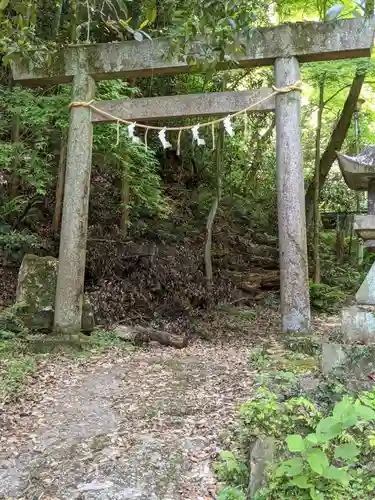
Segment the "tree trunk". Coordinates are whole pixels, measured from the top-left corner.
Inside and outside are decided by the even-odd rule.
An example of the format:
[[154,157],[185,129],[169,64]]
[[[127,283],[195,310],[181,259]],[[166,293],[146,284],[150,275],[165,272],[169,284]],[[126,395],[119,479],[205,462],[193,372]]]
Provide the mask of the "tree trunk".
[[168,332],[160,330],[138,326],[129,327],[125,326],[118,326],[114,331],[117,337],[122,340],[139,344],[148,343],[151,341],[159,342],[161,345],[173,347],[179,349],[185,348],[188,344],[188,338]]
[[[258,136],[257,143],[255,147],[255,152],[250,166],[247,171],[244,175],[241,188],[243,189],[246,194],[252,187],[253,189],[253,184],[249,183],[248,181],[251,175],[253,175],[257,168],[261,164],[262,160],[262,156],[264,152],[267,149],[267,145],[274,131],[276,123],[276,119],[275,114],[273,114],[271,122],[269,126],[266,130],[262,136]],[[251,138],[251,144],[255,143],[255,139]]]
[[20,115],[18,111],[13,115],[12,122],[12,131],[11,129],[12,142],[16,149],[12,163],[12,174],[10,195],[12,199],[17,197],[18,191],[19,181],[17,173],[19,168],[19,153],[20,131]]
[[64,192],[65,176],[66,163],[67,143],[67,131],[63,131],[61,137],[60,152],[58,170],[58,176],[56,188],[55,205],[52,225],[52,229],[55,234],[59,231],[61,219],[62,208]]
[[77,0],[72,0],[71,5],[71,11],[70,32],[70,42],[73,44],[77,43],[77,31],[78,11]]
[[320,162],[321,150],[320,145],[321,139],[322,119],[324,107],[324,98],[325,74],[321,79],[319,85],[319,104],[317,120],[316,137],[315,164],[314,181],[315,179],[314,188],[314,226],[313,249],[314,275],[314,283],[320,283],[321,279],[320,262],[319,237],[320,225],[319,198],[320,200]]
[[212,230],[215,217],[218,209],[221,192],[221,177],[222,159],[224,136],[224,128],[222,122],[220,125],[218,140],[216,146],[216,193],[207,219],[206,228],[206,238],[204,255],[205,265],[205,271],[208,290],[212,290],[213,275],[212,268]]
[[121,234],[125,239],[128,235],[129,219],[129,208],[130,196],[129,181],[128,177],[126,173],[124,173],[121,179],[121,204],[122,210],[121,208],[120,230]]
[[[328,144],[320,160],[319,171],[319,189],[321,190],[332,166],[336,158],[336,151],[340,150],[346,137],[352,118],[365,78],[365,72],[358,69],[354,78],[340,117],[332,133]],[[306,194],[306,204],[307,222],[309,226],[313,220],[314,210],[314,201],[315,179],[308,187]]]

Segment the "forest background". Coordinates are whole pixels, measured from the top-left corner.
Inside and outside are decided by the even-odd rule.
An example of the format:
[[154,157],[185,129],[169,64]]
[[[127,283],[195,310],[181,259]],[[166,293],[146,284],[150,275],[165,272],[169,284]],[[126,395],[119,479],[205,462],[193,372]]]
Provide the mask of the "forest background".
[[[85,287],[94,306],[97,322],[178,319],[189,326],[191,318],[222,303],[265,301],[270,291],[278,293],[277,219],[275,165],[275,121],[273,113],[250,114],[247,128],[239,119],[233,139],[217,128],[215,150],[211,148],[211,135],[204,136],[207,146],[193,146],[190,134],[183,134],[180,157],[175,149],[164,151],[157,137],[150,133],[148,149],[129,140],[126,127],[121,128],[119,145],[116,140],[116,125],[95,126]],[[336,3],[324,0],[232,1],[193,0],[188,3],[176,0],[33,0],[0,0],[0,282],[0,307],[13,303],[19,266],[25,253],[58,256],[61,211],[71,88],[65,84],[32,89],[19,87],[13,83],[9,62],[26,56],[32,65],[53,61],[54,54],[62,45],[134,40],[151,45],[156,37],[171,37],[170,55],[187,56],[192,72],[182,75],[108,81],[98,84],[97,99],[120,99],[270,87],[273,83],[273,68],[236,69],[236,59],[242,50],[241,37],[262,26],[301,21],[329,21],[326,12]],[[335,161],[335,150],[354,154],[373,142],[375,109],[375,68],[372,60],[347,60],[302,65],[303,94],[302,125],[312,307],[330,311],[340,308],[348,295],[354,294],[370,264],[371,254],[359,263],[358,245],[351,233],[351,213],[366,210],[366,198],[347,189]],[[366,14],[360,3],[344,0],[339,18],[359,17]],[[189,53],[189,41],[198,37],[204,39],[197,52]],[[217,65],[222,59],[230,63],[231,70],[217,71]],[[168,137],[176,148],[177,137]],[[370,1],[366,8],[374,12]],[[178,124],[196,123],[186,120]]]

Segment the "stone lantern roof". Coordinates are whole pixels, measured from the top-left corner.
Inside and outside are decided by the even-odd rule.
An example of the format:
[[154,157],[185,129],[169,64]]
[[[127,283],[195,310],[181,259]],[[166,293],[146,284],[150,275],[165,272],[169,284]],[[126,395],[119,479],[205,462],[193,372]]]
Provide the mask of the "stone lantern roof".
[[338,152],[336,153],[339,165],[345,181],[349,188],[356,191],[366,191],[373,190],[373,186],[375,182],[375,145],[370,145],[365,147],[361,153],[356,156],[350,156]]

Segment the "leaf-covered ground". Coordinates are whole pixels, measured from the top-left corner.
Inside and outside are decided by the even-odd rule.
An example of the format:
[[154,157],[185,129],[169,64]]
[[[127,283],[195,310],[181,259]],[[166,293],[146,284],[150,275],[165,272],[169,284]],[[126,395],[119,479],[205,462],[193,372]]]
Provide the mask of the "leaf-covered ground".
[[214,341],[197,341],[181,351],[155,346],[133,352],[115,349],[79,362],[62,357],[49,359],[41,363],[34,376],[30,377],[22,397],[16,401],[0,405],[1,445],[0,466],[0,498],[31,499],[98,499],[187,500],[216,498],[217,486],[212,470],[212,464],[220,448],[222,433],[235,422],[237,405],[251,396],[253,369],[248,360],[252,347],[266,341],[278,342],[276,317],[266,311],[251,321],[245,317],[234,327],[231,319],[225,322],[212,323],[211,327],[222,334]]

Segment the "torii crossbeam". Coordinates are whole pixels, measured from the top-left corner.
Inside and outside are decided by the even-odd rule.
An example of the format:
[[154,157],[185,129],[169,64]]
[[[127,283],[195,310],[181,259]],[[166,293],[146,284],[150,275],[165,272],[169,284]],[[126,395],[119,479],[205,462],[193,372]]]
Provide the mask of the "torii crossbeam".
[[[296,90],[287,94],[280,94],[275,97],[277,181],[280,261],[282,331],[309,332],[310,316],[302,151],[300,124],[300,92]],[[55,311],[55,332],[71,335],[80,331],[81,323],[87,231],[88,207],[92,153],[92,122],[104,121],[84,107],[71,108],[65,187]],[[246,53],[239,57],[239,67],[243,68],[274,64],[276,86],[280,88],[295,84],[300,78],[299,63],[370,56],[373,42],[374,21],[361,18],[324,23],[297,23],[253,30],[246,42]],[[187,63],[176,59],[169,62],[166,57],[170,41],[157,39],[150,42],[125,42],[93,45],[71,46],[61,51],[50,67],[29,69],[27,63],[12,64],[14,81],[31,86],[55,83],[73,83],[73,101],[91,102],[95,95],[95,80],[189,72]],[[162,98],[154,102],[146,114],[140,100],[126,101],[116,105],[116,113],[127,119],[150,119],[192,115],[224,114],[240,110],[239,104],[244,95],[240,98],[233,95],[224,100],[218,94],[210,111],[206,105],[216,94],[207,94],[202,97],[193,96],[173,97],[174,109],[164,110]],[[97,104],[113,110],[114,103]],[[183,113],[183,102],[188,103],[189,112]],[[255,98],[249,93],[247,99]]]

